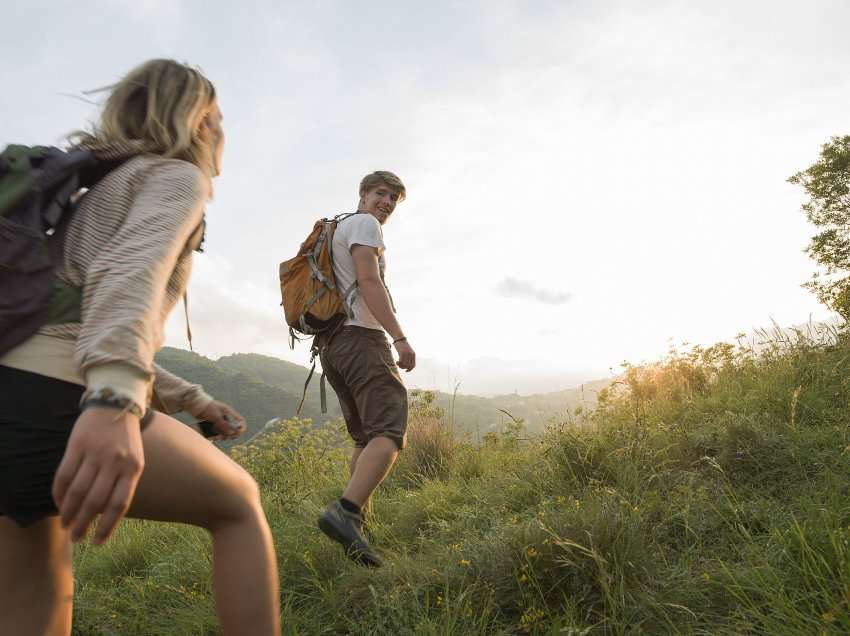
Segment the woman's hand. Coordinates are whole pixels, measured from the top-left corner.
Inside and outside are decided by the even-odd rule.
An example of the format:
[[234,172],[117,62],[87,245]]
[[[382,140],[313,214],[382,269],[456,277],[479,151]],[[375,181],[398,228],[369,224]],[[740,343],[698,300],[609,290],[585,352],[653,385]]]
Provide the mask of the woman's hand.
[[144,467],[144,457],[139,418],[131,413],[111,408],[88,408],[80,414],[72,430],[65,453],[54,478],[52,494],[60,514],[63,527],[71,527],[71,540],[76,542],[82,539],[96,515],[101,514],[92,542],[97,545],[104,544],[128,510]]
[[225,403],[214,400],[200,413],[196,414],[199,419],[211,421],[219,434],[210,439],[221,440],[234,439],[246,431],[246,424],[243,416],[234,409]]

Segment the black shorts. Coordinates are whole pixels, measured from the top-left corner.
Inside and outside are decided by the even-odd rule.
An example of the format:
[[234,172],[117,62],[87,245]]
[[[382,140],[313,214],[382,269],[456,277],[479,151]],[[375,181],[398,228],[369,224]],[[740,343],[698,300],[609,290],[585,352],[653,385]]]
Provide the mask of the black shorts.
[[[55,473],[64,454],[72,428],[80,413],[79,402],[84,390],[82,386],[26,371],[0,366],[0,515],[6,515],[23,527],[29,526],[45,517],[57,514],[51,491]],[[145,422],[150,420],[146,413]]]

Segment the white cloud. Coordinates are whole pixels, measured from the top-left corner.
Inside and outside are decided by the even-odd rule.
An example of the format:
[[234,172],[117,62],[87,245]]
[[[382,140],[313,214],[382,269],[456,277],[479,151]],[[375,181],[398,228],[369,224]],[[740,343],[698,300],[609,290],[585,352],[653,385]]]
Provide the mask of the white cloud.
[[566,292],[553,290],[543,289],[528,281],[520,280],[510,277],[506,277],[497,285],[496,290],[499,295],[508,298],[528,298],[545,304],[556,305],[566,304],[572,297],[572,294]]

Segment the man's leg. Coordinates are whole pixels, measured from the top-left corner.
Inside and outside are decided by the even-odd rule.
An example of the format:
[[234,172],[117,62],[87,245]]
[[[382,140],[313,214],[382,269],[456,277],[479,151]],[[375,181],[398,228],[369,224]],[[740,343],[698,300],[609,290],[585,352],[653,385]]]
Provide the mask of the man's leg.
[[386,437],[375,437],[361,450],[355,448],[355,454],[352,458],[352,476],[343,494],[343,498],[357,504],[361,509],[366,506],[372,494],[387,476],[398,455],[398,447],[394,441]]
[[355,447],[350,462],[350,476],[353,476],[355,472],[359,457],[364,449],[364,447]]
[[[359,458],[365,447],[355,447],[350,460],[350,472],[349,474],[350,478],[354,475]],[[360,506],[362,514],[364,518],[370,515],[372,511],[372,500],[370,496],[364,504]]]
[[369,545],[368,541],[363,535],[363,514],[371,506],[371,495],[388,475],[398,455],[400,443],[388,437],[378,436],[370,440],[363,448],[357,447],[353,453],[350,466],[353,473],[341,499],[330,504],[319,519],[318,523],[321,530],[332,539],[340,543],[345,549],[347,556],[361,564],[371,567],[381,566],[381,560]]
[[321,530],[331,538],[341,544],[350,558],[367,566],[380,566],[380,560],[363,535],[363,508],[368,507],[371,496],[388,474],[396,459],[399,448],[403,446],[406,421],[407,396],[384,334],[373,330],[353,328],[339,334],[322,358],[323,368],[339,399],[348,430],[357,445],[352,455],[350,466],[351,477],[341,499],[331,503],[320,517],[318,523]]
[[389,345],[381,333],[377,337],[369,335],[364,340],[360,358],[364,365],[363,374],[354,378],[352,395],[361,425],[362,434],[368,441],[363,450],[352,457],[352,476],[342,497],[362,507],[369,502],[372,494],[385,479],[395,462],[400,449],[404,447],[407,424],[407,391],[401,379]]

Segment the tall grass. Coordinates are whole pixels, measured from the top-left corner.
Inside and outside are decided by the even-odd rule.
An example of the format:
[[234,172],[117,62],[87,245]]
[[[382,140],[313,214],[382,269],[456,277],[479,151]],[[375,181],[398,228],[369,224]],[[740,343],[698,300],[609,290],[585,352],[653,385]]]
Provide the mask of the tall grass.
[[[387,563],[379,570],[358,569],[315,529],[315,519],[328,500],[339,495],[348,475],[342,427],[315,430],[305,421],[288,421],[272,434],[232,453],[258,478],[277,545],[282,582],[283,623],[287,634],[842,634],[850,632],[850,348],[845,334],[776,333],[760,342],[673,351],[660,363],[628,367],[621,383],[601,395],[589,428],[560,424],[531,439],[515,430],[489,437],[482,446],[451,436],[450,425],[424,392],[412,396],[409,446],[377,497],[369,523],[371,537]],[[78,584],[75,628],[78,634],[216,634],[209,579],[210,551],[204,534],[188,528],[127,521],[106,549],[82,548],[75,557]]]

